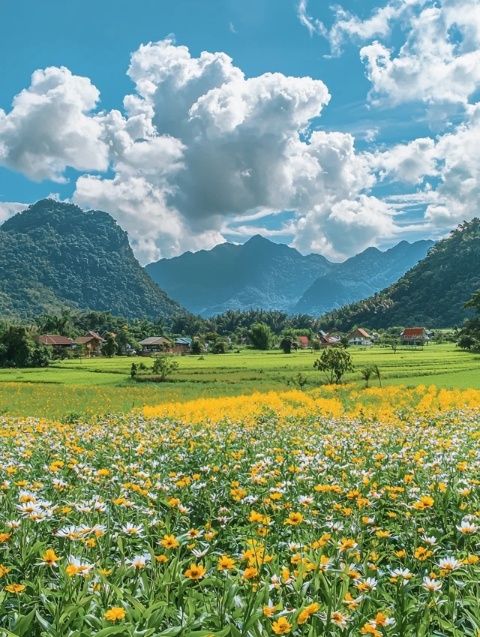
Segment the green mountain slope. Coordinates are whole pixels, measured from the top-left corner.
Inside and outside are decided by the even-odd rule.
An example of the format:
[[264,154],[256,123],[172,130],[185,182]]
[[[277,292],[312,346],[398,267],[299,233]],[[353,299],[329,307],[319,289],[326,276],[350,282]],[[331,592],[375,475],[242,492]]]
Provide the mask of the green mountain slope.
[[373,247],[342,263],[332,263],[319,254],[303,255],[288,246],[275,243],[258,235],[241,245],[225,243],[207,251],[188,253],[172,259],[163,259],[147,266],[147,273],[171,296],[194,313],[209,316],[231,310],[264,309],[318,315],[356,300],[367,297],[396,280],[423,257],[433,242],[421,241],[411,244],[404,241],[384,253]]
[[429,249],[433,246],[434,241],[422,240],[414,243],[403,241],[384,252],[372,247],[342,263],[334,264],[331,271],[318,279],[308,288],[294,308],[295,312],[318,315],[368,297],[391,284],[427,255]]
[[107,213],[98,211],[85,212],[76,206],[47,199],[37,203],[6,221],[0,228],[0,316],[12,316],[29,317],[65,307],[110,311],[116,315],[130,317],[167,318],[181,311],[180,306],[169,298],[147,275],[134,256],[129,244],[127,235]]
[[460,325],[468,315],[468,311],[463,306],[480,286],[480,219],[476,218],[471,221],[463,223],[445,239],[435,244],[426,257],[391,286],[367,299],[340,309],[325,316],[323,323],[326,328],[350,329],[352,325],[362,324],[372,328],[406,325],[416,325],[428,327],[450,327]]
[[148,274],[171,296],[192,312],[207,316],[222,313],[228,310],[245,310],[255,308],[284,310],[289,311],[315,279],[329,270],[331,265],[324,257],[315,254],[303,256],[296,250],[256,235],[243,245],[221,244],[209,251],[190,252],[171,259],[163,259],[146,267]]

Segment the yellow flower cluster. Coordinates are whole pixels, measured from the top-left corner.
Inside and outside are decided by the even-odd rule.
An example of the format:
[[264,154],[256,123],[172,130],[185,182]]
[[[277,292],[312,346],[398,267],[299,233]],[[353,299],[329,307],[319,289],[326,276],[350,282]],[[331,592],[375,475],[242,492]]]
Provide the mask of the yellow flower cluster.
[[430,416],[457,410],[468,411],[480,409],[480,389],[454,390],[440,389],[435,386],[409,388],[402,386],[390,386],[383,388],[368,388],[360,390],[354,386],[337,386],[333,385],[306,392],[297,390],[261,393],[231,397],[205,398],[182,402],[175,402],[143,407],[143,415],[148,418],[176,420],[191,424],[208,423],[218,423],[224,420],[240,422],[247,424],[255,423],[261,414],[274,415],[281,420],[294,418],[321,417],[339,418],[343,416],[349,419],[374,420],[394,424],[413,416]]
[[28,621],[24,634],[242,635],[246,637],[371,635],[375,637],[453,634],[477,637],[480,509],[480,392],[433,389],[329,387],[310,392],[293,391],[161,405],[138,413],[71,424],[30,419],[0,419],[0,587],[2,603],[0,634],[15,634]]

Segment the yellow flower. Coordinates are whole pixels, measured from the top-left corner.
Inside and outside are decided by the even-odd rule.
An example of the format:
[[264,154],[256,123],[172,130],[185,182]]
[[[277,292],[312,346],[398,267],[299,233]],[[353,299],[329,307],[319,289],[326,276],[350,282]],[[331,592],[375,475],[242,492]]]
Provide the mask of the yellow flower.
[[199,580],[203,578],[206,572],[205,566],[199,564],[191,563],[188,569],[185,571],[184,576],[192,580]]
[[290,633],[292,629],[292,625],[286,617],[280,617],[277,621],[273,622],[272,627],[274,634],[279,635],[284,635]]
[[414,555],[414,557],[420,561],[424,561],[428,559],[433,553],[432,551],[424,547],[419,547],[415,550]]
[[4,566],[6,565],[0,564],[0,577],[3,577],[11,571],[11,568]]
[[159,542],[164,548],[169,549],[174,549],[178,547],[179,546],[179,542],[178,541],[174,535],[164,535],[163,539]]
[[217,568],[220,571],[228,571],[234,568],[235,564],[235,561],[227,555],[224,555],[219,558]]
[[13,582],[12,584],[5,586],[4,590],[5,590],[10,593],[15,594],[19,594],[23,592],[25,590],[26,586],[22,584],[14,583]]
[[[299,512],[291,512],[286,520],[285,519],[285,524],[295,526],[300,524],[303,522],[304,518],[303,514]],[[282,634],[284,633],[280,633],[278,634]]]
[[58,557],[53,549],[48,549],[43,553],[42,558],[42,563],[48,566],[52,567],[56,566],[58,561],[60,560],[59,555]]
[[320,605],[316,602],[310,604],[302,610],[298,616],[297,620],[298,624],[304,624],[310,619],[311,615],[315,614],[320,609]]
[[126,610],[122,607],[110,607],[104,614],[104,618],[108,621],[115,622],[120,621],[124,619],[126,615]]

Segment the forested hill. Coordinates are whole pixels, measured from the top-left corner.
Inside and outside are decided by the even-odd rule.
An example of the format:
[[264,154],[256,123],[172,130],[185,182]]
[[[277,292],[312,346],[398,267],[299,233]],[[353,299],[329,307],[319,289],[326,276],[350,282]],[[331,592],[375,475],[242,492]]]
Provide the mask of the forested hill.
[[167,296],[149,277],[136,259],[130,247],[127,235],[107,213],[99,211],[84,212],[76,206],[47,199],[38,202],[5,222],[0,228],[0,316],[30,317],[47,312],[54,312],[66,306],[74,308],[110,311],[114,314],[125,317],[168,318],[181,311],[181,307]]
[[391,286],[365,300],[345,307],[326,315],[322,322],[325,328],[350,329],[351,326],[360,324],[373,328],[379,328],[397,325],[416,325],[430,327],[450,327],[460,325],[469,314],[464,305],[476,290],[480,289],[480,219],[476,218],[469,222],[464,222],[445,239],[436,243],[426,257]]
[[256,235],[240,246],[228,243],[219,245],[208,251],[204,250],[158,261],[147,266],[147,271],[155,282],[190,311],[207,317],[230,310],[247,310],[260,308],[266,310],[281,310],[293,314],[297,313],[319,315],[348,303],[367,297],[392,283],[425,256],[433,241],[421,241],[411,244],[405,241],[384,252],[374,248],[370,248],[342,263],[332,263],[319,254],[303,255],[295,249]]

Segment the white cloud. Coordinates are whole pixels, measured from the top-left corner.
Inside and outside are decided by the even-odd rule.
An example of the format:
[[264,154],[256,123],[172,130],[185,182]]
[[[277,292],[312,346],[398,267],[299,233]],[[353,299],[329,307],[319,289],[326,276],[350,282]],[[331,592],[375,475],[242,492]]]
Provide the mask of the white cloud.
[[346,256],[396,234],[391,207],[368,193],[375,184],[375,171],[385,178],[421,181],[422,169],[416,163],[417,147],[397,149],[389,156],[356,153],[353,136],[343,132],[311,131],[311,125],[331,99],[324,82],[308,77],[289,77],[275,72],[248,79],[227,54],[203,52],[196,58],[184,47],[167,40],[141,46],[132,56],[128,72],[135,85],[135,92],[124,99],[123,111],[97,112],[99,93],[87,78],[74,77],[66,68],[35,71],[31,86],[16,97],[11,111],[0,115],[0,162],[33,178],[61,180],[68,165],[81,170],[72,199],[83,207],[102,209],[112,214],[129,233],[133,248],[142,262],[176,254],[184,250],[209,247],[224,240],[225,234],[239,231],[245,221],[288,209],[296,218],[278,232],[295,234],[295,244],[305,250],[323,249],[334,257]]
[[[228,221],[293,209],[300,219],[315,207],[323,212],[311,218],[329,224],[328,211],[338,201],[356,197],[373,183],[368,162],[355,152],[353,136],[344,133],[308,132],[310,122],[320,114],[330,97],[324,82],[307,77],[300,78],[268,73],[248,79],[224,53],[203,53],[197,58],[192,57],[187,49],[168,40],[142,46],[133,54],[129,74],[136,84],[137,94],[125,97],[126,117],[117,112],[104,118],[110,145],[114,150],[114,179],[83,177],[78,181],[75,200],[83,205],[102,207],[116,216],[131,234],[134,246],[144,260],[155,257],[155,251],[169,255],[186,248],[186,238],[194,232],[200,244],[222,240],[223,234],[232,232]],[[303,242],[304,227],[299,223],[297,242]],[[138,209],[143,211],[141,221],[136,219]],[[137,126],[143,131],[138,139]]]
[[318,252],[335,260],[341,260],[370,246],[377,245],[382,240],[394,237],[397,231],[393,216],[393,210],[389,205],[377,198],[362,194],[354,200],[345,199],[337,202],[327,209],[320,207],[315,208],[298,221],[299,231],[293,245],[303,252]]
[[50,67],[43,70],[38,70],[33,73],[30,87],[22,91],[14,97],[12,109],[6,113],[0,110],[0,164],[22,172],[33,180],[51,179],[57,181],[63,181],[62,175],[67,166],[82,170],[105,170],[108,165],[108,148],[102,140],[102,126],[91,114],[99,99],[99,92],[89,79],[73,75],[67,68]]
[[24,204],[16,202],[0,202],[0,225],[12,216],[23,210],[27,208],[29,204]]
[[442,103],[467,104],[470,98],[480,87],[480,6],[477,0],[444,0],[437,5],[432,3],[411,19],[406,40],[397,53],[378,41],[362,48],[360,54],[366,66],[367,74],[372,84],[372,98],[376,100],[383,99],[393,104],[417,101],[422,101],[429,104]]
[[405,144],[398,144],[385,151],[376,153],[371,156],[371,166],[379,171],[380,178],[385,179],[389,179],[415,185],[421,183],[426,176],[433,176],[438,174],[437,167],[437,154],[435,141],[431,138],[419,138]]
[[394,23],[409,16],[415,7],[423,5],[428,0],[393,0],[382,7],[377,7],[367,19],[361,19],[339,5],[333,5],[334,19],[332,26],[329,30],[322,21],[308,14],[308,0],[299,0],[297,7],[297,14],[301,24],[306,27],[311,35],[316,33],[326,38],[329,41],[333,55],[338,55],[346,41],[351,40],[362,42],[377,37],[385,38],[390,35]]

